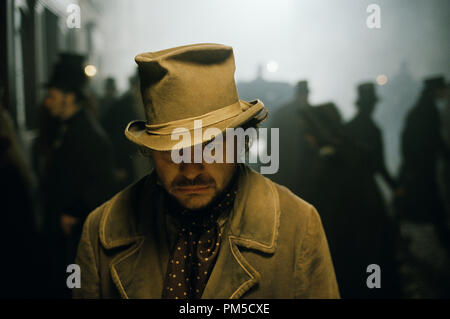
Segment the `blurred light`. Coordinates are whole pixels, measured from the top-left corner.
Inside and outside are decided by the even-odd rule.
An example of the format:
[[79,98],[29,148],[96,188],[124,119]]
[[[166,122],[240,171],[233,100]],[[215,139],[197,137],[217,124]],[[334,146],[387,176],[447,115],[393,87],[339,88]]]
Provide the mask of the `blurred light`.
[[388,80],[387,76],[383,74],[377,76],[376,81],[380,86],[382,86],[386,84]]
[[278,63],[275,61],[271,61],[267,63],[266,67],[268,71],[272,73],[277,71],[278,69]]
[[95,66],[93,65],[87,65],[84,70],[85,73],[88,77],[92,77],[96,75],[97,74],[97,70]]

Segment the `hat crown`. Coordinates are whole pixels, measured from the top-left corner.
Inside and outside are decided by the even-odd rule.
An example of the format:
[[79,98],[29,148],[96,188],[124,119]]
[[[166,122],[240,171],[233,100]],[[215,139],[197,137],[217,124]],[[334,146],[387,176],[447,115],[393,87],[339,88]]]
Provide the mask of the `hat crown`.
[[296,87],[297,92],[306,93],[308,93],[309,92],[308,83],[306,80],[302,80],[297,82]]
[[368,83],[363,83],[359,85],[358,86],[358,98],[361,99],[375,99],[376,97],[375,85],[371,82],[366,82]]
[[427,88],[432,89],[445,87],[445,78],[442,76],[435,76],[433,77],[429,77],[424,80],[424,86]]
[[231,47],[218,44],[203,43],[203,44],[188,45],[155,52],[142,53],[136,56],[135,60],[138,65],[142,97],[148,124],[159,124],[199,116],[235,103],[239,101],[237,90],[234,78],[235,66],[233,51]]
[[47,87],[55,87],[69,91],[77,92],[82,90],[86,84],[88,79],[84,71],[84,66],[85,56],[71,53],[64,52],[59,54],[59,59],[53,67],[53,70],[49,82],[47,83]]

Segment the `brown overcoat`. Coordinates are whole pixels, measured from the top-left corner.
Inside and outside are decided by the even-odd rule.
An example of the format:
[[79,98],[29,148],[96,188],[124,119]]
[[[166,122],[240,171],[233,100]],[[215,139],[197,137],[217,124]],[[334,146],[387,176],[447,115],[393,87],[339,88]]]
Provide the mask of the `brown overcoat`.
[[[215,265],[206,286],[202,298],[339,298],[339,291],[327,242],[319,215],[314,207],[296,196],[286,188],[274,183],[246,166],[241,165],[239,169],[238,191],[230,217],[222,226],[224,236]],[[160,188],[156,186],[156,176],[152,173],[119,193],[90,214],[85,223],[76,261],[81,269],[81,288],[74,288],[73,294],[75,298],[161,298],[169,253],[168,240],[162,206],[162,196]]]

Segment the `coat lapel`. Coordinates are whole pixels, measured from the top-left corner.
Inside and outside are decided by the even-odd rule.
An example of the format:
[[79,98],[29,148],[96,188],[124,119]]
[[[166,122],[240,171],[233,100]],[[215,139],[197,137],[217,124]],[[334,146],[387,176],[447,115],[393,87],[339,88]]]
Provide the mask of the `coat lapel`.
[[110,266],[111,276],[114,283],[122,298],[126,299],[130,298],[135,299],[157,299],[161,298],[163,289],[163,281],[165,273],[165,269],[161,268],[161,260],[165,259],[167,265],[168,256],[164,258],[155,243],[150,240],[145,239],[137,242],[114,259]]
[[100,241],[105,248],[112,251],[116,254],[110,264],[110,271],[111,277],[121,297],[126,299],[131,298],[161,298],[163,287],[163,280],[168,260],[168,244],[165,223],[161,213],[162,197],[157,194],[154,181],[155,176],[152,174],[125,190],[116,198],[112,200],[107,211],[103,216],[100,226]]
[[278,233],[280,209],[278,195],[274,185],[267,179],[245,166],[240,166],[238,192],[230,219],[224,230],[224,241],[221,246],[217,261],[206,287],[202,297],[206,299],[212,298],[235,299],[240,298],[251,289],[256,286],[262,278],[257,269],[257,265],[250,265],[243,253],[242,249],[270,254],[275,252]]

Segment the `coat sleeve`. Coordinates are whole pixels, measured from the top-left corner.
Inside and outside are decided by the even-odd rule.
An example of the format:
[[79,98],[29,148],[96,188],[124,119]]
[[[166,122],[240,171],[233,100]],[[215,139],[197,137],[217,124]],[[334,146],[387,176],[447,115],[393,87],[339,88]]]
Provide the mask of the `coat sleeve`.
[[96,299],[100,298],[98,263],[98,259],[96,257],[94,246],[98,239],[98,235],[96,231],[99,228],[94,226],[93,220],[96,216],[95,211],[89,215],[84,224],[81,238],[79,243],[75,262],[80,267],[81,275],[81,288],[73,288],[72,294],[74,299]]
[[315,208],[311,205],[309,214],[306,231],[300,247],[300,252],[297,263],[296,272],[297,285],[296,286],[296,298],[309,299],[338,299],[340,296],[335,274],[334,268],[327,241],[321,221],[320,217]]

